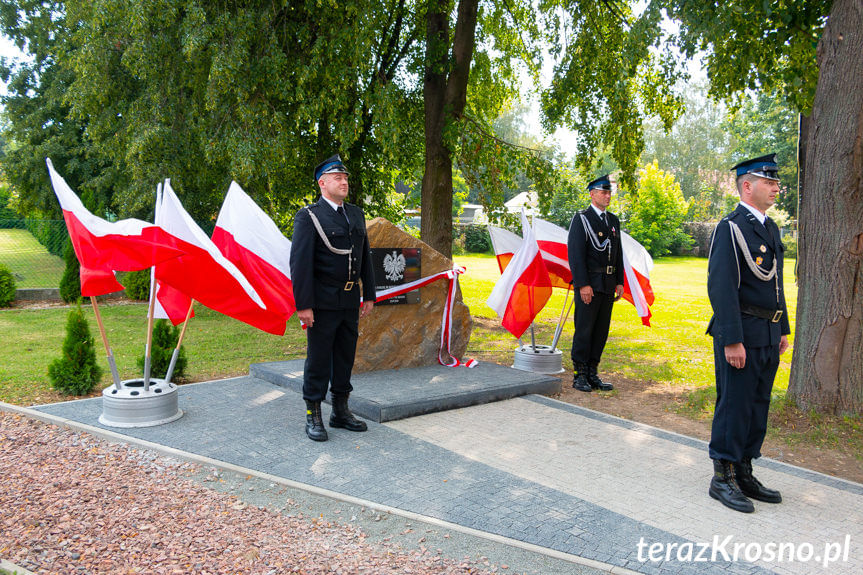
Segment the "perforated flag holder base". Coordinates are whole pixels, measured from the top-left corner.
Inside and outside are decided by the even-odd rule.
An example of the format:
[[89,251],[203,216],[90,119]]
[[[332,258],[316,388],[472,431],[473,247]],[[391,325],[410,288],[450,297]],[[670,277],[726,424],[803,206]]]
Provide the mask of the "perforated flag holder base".
[[103,411],[98,420],[102,425],[121,428],[148,427],[169,423],[182,417],[183,413],[178,406],[177,386],[173,383],[167,383],[163,380],[151,378],[149,382],[149,389],[145,389],[144,378],[122,381],[119,390],[115,384],[103,390]]
[[562,365],[562,352],[558,349],[550,346],[540,345],[532,346],[528,345],[524,345],[517,348],[514,353],[514,362],[512,367],[519,370],[543,374],[556,374],[564,372]]

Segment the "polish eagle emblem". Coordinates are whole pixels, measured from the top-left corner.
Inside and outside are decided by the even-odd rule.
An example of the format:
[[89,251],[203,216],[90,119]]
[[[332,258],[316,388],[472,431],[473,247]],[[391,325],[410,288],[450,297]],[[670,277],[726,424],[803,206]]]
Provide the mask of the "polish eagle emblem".
[[388,254],[384,257],[383,264],[384,270],[386,274],[386,278],[391,281],[396,281],[401,280],[404,276],[404,271],[406,267],[406,261],[404,255],[398,253],[394,250],[392,254]]

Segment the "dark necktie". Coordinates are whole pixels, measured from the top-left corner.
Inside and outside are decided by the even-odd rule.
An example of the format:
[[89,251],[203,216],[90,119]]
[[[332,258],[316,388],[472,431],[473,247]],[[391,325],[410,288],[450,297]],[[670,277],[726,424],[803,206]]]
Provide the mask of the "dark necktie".
[[606,213],[604,212],[602,212],[600,216],[600,218],[604,226],[605,225],[607,227]]
[[347,217],[346,213],[343,207],[341,205],[337,207],[337,213],[344,219],[345,223],[349,226],[349,221]]

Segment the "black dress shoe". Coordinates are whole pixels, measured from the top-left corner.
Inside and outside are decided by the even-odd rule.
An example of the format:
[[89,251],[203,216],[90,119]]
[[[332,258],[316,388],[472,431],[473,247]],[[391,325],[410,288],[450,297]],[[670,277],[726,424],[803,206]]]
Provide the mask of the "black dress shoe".
[[767,488],[756,478],[752,474],[752,459],[745,459],[739,464],[734,464],[735,476],[738,484],[743,494],[750,498],[760,501],[770,503],[782,503],[782,498],[779,491]]

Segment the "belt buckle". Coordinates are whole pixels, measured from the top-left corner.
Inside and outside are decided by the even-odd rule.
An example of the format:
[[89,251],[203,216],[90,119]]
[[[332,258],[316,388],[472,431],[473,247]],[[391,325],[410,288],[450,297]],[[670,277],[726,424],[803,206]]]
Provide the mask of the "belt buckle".
[[606,270],[606,274],[609,275],[615,274],[614,273],[614,266],[607,266]]
[[775,311],[773,316],[771,320],[772,323],[776,323],[779,322],[783,314],[783,310],[780,309]]
[[351,281],[346,282],[346,283],[344,287],[344,291],[350,291],[353,289],[354,285],[355,282]]

